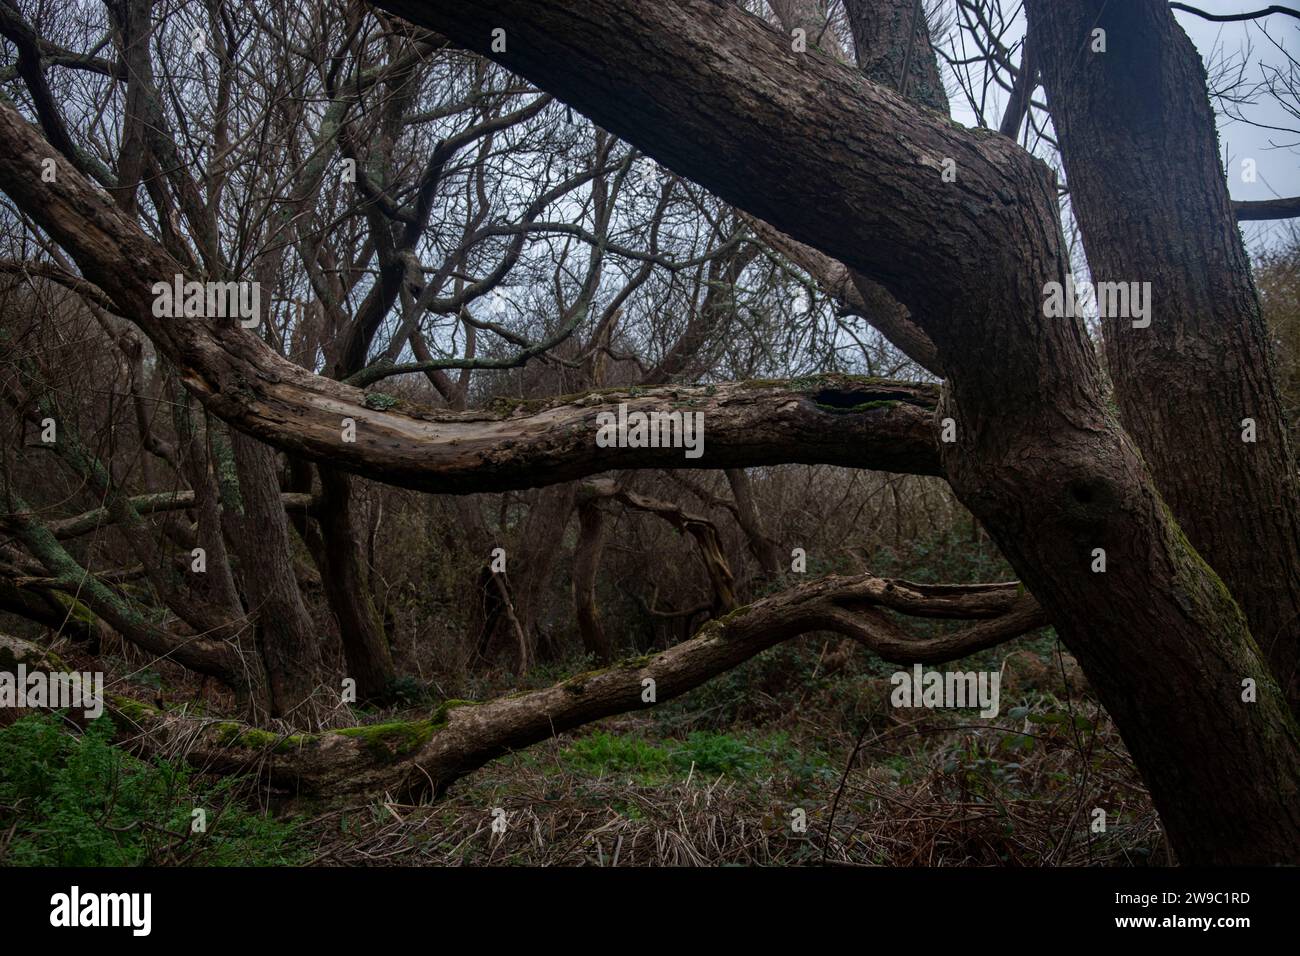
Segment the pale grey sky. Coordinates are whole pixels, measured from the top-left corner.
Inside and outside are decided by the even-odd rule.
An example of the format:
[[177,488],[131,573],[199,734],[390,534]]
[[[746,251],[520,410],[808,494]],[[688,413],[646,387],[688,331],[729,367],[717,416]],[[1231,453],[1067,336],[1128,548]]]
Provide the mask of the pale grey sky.
[[[1256,128],[1221,115],[1219,122],[1221,144],[1229,173],[1230,190],[1235,199],[1252,200],[1300,195],[1300,133]],[[1269,66],[1286,69],[1286,56],[1263,33],[1261,27],[1293,57],[1300,60],[1300,19],[1276,14],[1259,21],[1217,23],[1177,10],[1175,15],[1208,63],[1217,46],[1221,55],[1233,57],[1249,56],[1246,79],[1257,83],[1262,77],[1261,69]],[[1269,96],[1263,95],[1257,105],[1244,108],[1246,115],[1257,122],[1295,130],[1300,124]],[[1269,4],[1255,0],[1189,0],[1189,4],[1214,14],[1240,13],[1266,8]],[[1247,157],[1256,159],[1258,179],[1254,184],[1243,183],[1240,176],[1241,160]]]
[[[1300,123],[1265,92],[1255,105],[1242,107],[1246,116],[1254,121],[1282,129],[1262,129],[1224,115],[1218,104],[1220,141],[1232,197],[1241,200],[1256,200],[1300,195],[1300,133],[1294,132]],[[1212,71],[1215,62],[1247,60],[1243,80],[1250,84],[1259,83],[1268,67],[1288,70],[1287,55],[1300,61],[1300,19],[1277,13],[1258,21],[1216,23],[1182,11],[1174,11],[1177,19],[1194,43]],[[1185,0],[1211,14],[1232,14],[1260,10],[1270,5],[1264,0]],[[1267,245],[1279,226],[1269,223],[1246,223],[1244,231],[1252,248]],[[959,94],[951,100],[954,118],[971,126],[977,121]],[[1255,159],[1256,182],[1242,182],[1242,159]],[[1292,99],[1292,107],[1300,110],[1300,104]],[[1273,41],[1262,33],[1266,28]]]

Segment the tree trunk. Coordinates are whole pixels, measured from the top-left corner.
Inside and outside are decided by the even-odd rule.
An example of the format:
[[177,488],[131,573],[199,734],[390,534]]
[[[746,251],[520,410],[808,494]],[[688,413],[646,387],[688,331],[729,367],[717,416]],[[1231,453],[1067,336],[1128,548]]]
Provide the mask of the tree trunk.
[[[491,0],[469,5],[440,0],[386,0],[381,5],[495,59],[558,94],[676,171],[879,283],[898,299],[933,341],[950,382],[937,418],[952,418],[958,441],[941,444],[942,463],[958,496],[981,520],[1053,619],[1123,733],[1184,863],[1293,862],[1300,858],[1300,745],[1295,724],[1233,598],[1188,542],[1157,493],[1138,451],[1108,410],[1100,370],[1081,321],[1043,320],[1043,287],[1068,277],[1053,180],[1044,166],[997,133],[967,131],[817,54],[792,52],[788,38],[732,4],[690,0],[646,4],[635,0]],[[289,448],[416,486],[436,486],[448,461],[460,469],[447,490],[487,490],[491,483],[561,481],[601,468],[642,466],[665,457],[592,453],[588,414],[563,401],[527,419],[528,453],[552,466],[548,473],[528,473],[513,456],[519,427],[494,415],[437,418],[422,410],[370,411],[359,393],[295,368],[238,328],[211,323],[158,321],[150,312],[145,277],[170,275],[174,263],[57,156],[57,183],[44,183],[37,172],[49,148],[9,107],[0,104],[0,183],[19,207],[74,253],[84,274],[109,294],[184,371],[186,383],[216,413]],[[596,712],[568,705],[553,723],[549,704],[596,689],[606,706],[631,704],[631,673],[569,683],[562,693],[494,709],[510,731],[456,745],[478,722],[454,711],[428,765],[449,754],[458,769]],[[728,638],[752,626],[746,614],[691,649],[716,662],[736,658]],[[843,414],[817,440],[845,446],[873,412],[834,404]],[[745,437],[746,453],[784,461],[805,453],[765,435]],[[784,393],[775,414],[815,420],[803,401]],[[736,467],[735,444],[724,443],[704,467]],[[359,442],[340,442],[338,418],[356,416]],[[791,623],[771,620],[751,638],[760,644]],[[1259,681],[1258,703],[1241,701],[1242,679]],[[1092,551],[1106,549],[1109,573],[1091,573]],[[489,50],[496,27],[509,30],[508,51]],[[735,440],[734,408],[714,406]],[[956,181],[940,179],[945,159],[955,162]],[[679,670],[660,674],[680,687]]]
[[272,716],[305,719],[311,715],[301,710],[310,699],[322,675],[320,644],[314,625],[303,603],[294,570],[288,524],[281,497],[274,450],[258,441],[232,429],[230,438],[239,480],[242,513],[231,519],[238,532],[233,542],[240,559],[241,575],[251,614],[256,621],[270,689]]
[[600,663],[607,663],[613,659],[612,644],[600,621],[596,593],[597,572],[603,547],[603,516],[596,502],[588,499],[580,502],[577,508],[579,533],[575,547],[572,574],[572,587],[577,623],[584,650]]
[[[652,681],[658,703],[676,697],[782,641],[815,630],[846,634],[889,661],[935,663],[955,660],[1037,628],[1046,621],[1032,597],[1018,593],[1016,584],[931,588],[864,576],[846,578],[828,577],[754,603],[744,613],[709,622],[694,638],[667,649],[573,677],[550,687],[482,702],[448,700],[422,719],[285,737],[227,722],[163,715],[134,701],[109,701],[128,727],[135,723],[150,731],[139,738],[165,747],[183,739],[188,760],[207,769],[241,772],[251,769],[293,793],[341,795],[385,791],[405,798],[441,793],[453,782],[495,758],[603,717],[650,707],[645,692]],[[976,623],[936,637],[920,639],[904,634],[879,612],[883,607],[914,616],[981,619]]]
[[351,476],[329,466],[320,465],[321,490],[319,520],[324,546],[323,586],[331,609],[337,620],[347,666],[347,676],[355,680],[359,699],[382,699],[396,677],[389,644],[373,602],[364,554],[364,542],[353,513]]
[[[648,6],[627,0],[571,0],[538,5],[509,0],[474,5],[387,0],[382,5],[520,72],[671,167],[887,287],[934,340],[950,385],[940,416],[954,419],[959,440],[943,444],[943,460],[955,492],[983,523],[1059,628],[1133,752],[1180,857],[1186,863],[1279,862],[1300,860],[1300,733],[1231,595],[1185,539],[1151,482],[1138,453],[1107,409],[1100,370],[1081,320],[1043,319],[1043,288],[1068,276],[1054,183],[1045,167],[999,135],[971,134],[812,53],[792,54],[785,37],[732,6],[692,0]],[[507,52],[491,51],[491,28],[504,25],[512,38]],[[1106,549],[1110,574],[1090,571],[1092,550]],[[825,183],[834,183],[841,215],[826,215]],[[1241,702],[1244,678],[1259,682],[1258,703]],[[954,158],[959,172],[953,184],[940,179],[943,158]]]
[[727,469],[725,473],[731,488],[736,505],[737,520],[758,563],[764,577],[770,580],[778,579],[784,570],[779,545],[767,536],[754,496],[751,482],[746,471],[742,469]]
[[[1296,712],[1300,714],[1300,489],[1273,366],[1270,342],[1226,186],[1202,59],[1163,0],[1131,0],[1120,5],[1099,0],[1035,0],[1029,4],[1031,42],[1039,56],[1075,211],[1083,233],[1094,282],[1151,283],[1149,327],[1136,327],[1128,316],[1103,317],[1107,361],[1125,428],[1136,441],[1164,497],[1191,541],[1236,597]],[[1107,52],[1090,52],[1094,29],[1106,30]],[[1254,420],[1256,442],[1243,442],[1243,419]]]

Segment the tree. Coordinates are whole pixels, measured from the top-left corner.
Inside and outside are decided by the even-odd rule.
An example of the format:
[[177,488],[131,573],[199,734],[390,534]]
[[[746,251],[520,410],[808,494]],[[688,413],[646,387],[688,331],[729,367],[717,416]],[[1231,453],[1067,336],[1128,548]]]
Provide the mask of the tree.
[[[1138,0],[1113,10],[1101,0],[1029,0],[1029,51],[1043,77],[1090,263],[1098,279],[1148,282],[1159,311],[1149,330],[1115,314],[1103,324],[1117,410],[1082,318],[1054,316],[1044,302],[1072,276],[1052,171],[1005,135],[959,127],[923,102],[940,102],[917,3],[847,4],[860,71],[729,3],[708,0],[454,3],[386,0],[378,6],[434,34],[383,20],[391,60],[338,85],[339,63],[321,63],[339,112],[327,129],[358,170],[357,202],[368,236],[342,257],[316,237],[298,236],[298,253],[338,350],[328,376],[315,375],[231,322],[175,322],[154,315],[152,287],[159,277],[240,275],[222,249],[215,205],[189,180],[145,66],[130,71],[125,127],[171,186],[123,161],[109,174],[68,136],[39,68],[22,73],[41,134],[14,107],[0,104],[0,188],[76,264],[53,273],[67,286],[87,283],[141,330],[212,416],[318,467],[328,518],[320,522],[329,588],[362,603],[338,618],[364,651],[348,659],[359,674],[384,656],[360,567],[345,472],[444,494],[556,484],[615,468],[692,466],[660,449],[596,449],[591,441],[594,410],[615,397],[635,408],[684,399],[710,416],[706,468],[817,461],[943,475],[1016,569],[1032,598],[1007,585],[929,591],[867,577],[805,584],[710,622],[696,637],[668,650],[524,696],[471,707],[446,705],[427,720],[357,735],[323,733],[275,747],[268,773],[315,789],[387,785],[440,787],[500,752],[639,703],[642,680],[653,679],[663,700],[785,638],[817,628],[847,633],[895,660],[944,660],[1052,621],[1121,729],[1183,862],[1294,862],[1300,855],[1295,611],[1300,605],[1296,473],[1258,304],[1216,153],[1202,64],[1162,2]],[[427,372],[444,398],[464,388],[432,373],[482,366],[476,355],[420,360],[416,322],[469,254],[463,243],[430,278],[413,251],[447,155],[527,118],[528,106],[433,145],[423,173],[403,188],[372,175],[357,145],[375,142],[374,170],[401,164],[392,148],[417,68],[400,40],[431,50],[443,38],[498,62],[751,218],[751,229],[871,318],[921,365],[944,372],[943,387],[857,380],[641,388],[475,414],[431,408],[357,388],[401,372]],[[611,235],[603,204],[625,179],[600,132],[591,150],[592,215],[585,272],[555,280],[559,331],[544,341],[513,340],[515,364],[562,345],[592,308]],[[14,495],[8,509],[28,550],[54,575],[70,561]],[[928,641],[909,640],[881,609],[986,621]],[[595,387],[617,318],[617,295],[588,339],[581,389]],[[367,142],[343,117],[362,80],[385,91]],[[219,765],[261,738],[208,727],[196,755]],[[434,308],[475,330],[493,327],[461,311],[486,289],[469,281]],[[375,332],[397,302],[403,314],[385,362],[366,364]],[[728,235],[703,255],[714,280],[736,264]],[[147,4],[119,16],[119,44],[128,59]],[[1190,423],[1157,401],[1169,387],[1199,410]],[[296,185],[321,183],[320,157],[299,154]],[[156,237],[140,228],[136,181],[150,193]],[[260,240],[269,248],[295,225],[269,213]],[[107,496],[124,530],[139,516],[129,497]],[[726,319],[729,307],[716,299],[695,314],[707,329]],[[212,34],[231,48],[240,35],[215,7]],[[127,620],[106,592],[93,608],[116,628]],[[1142,233],[1115,217],[1113,207],[1147,210]],[[374,261],[373,281],[331,288]],[[542,212],[527,208],[511,234],[524,235]],[[1022,109],[1032,101],[1032,67],[1023,63]],[[648,504],[616,487],[607,494],[637,508]],[[373,693],[391,671],[380,665],[366,682]],[[1135,160],[1178,142],[1158,163]],[[801,17],[795,3],[776,12],[787,23]],[[41,45],[14,26],[19,49]],[[659,217],[651,217],[650,255],[655,257]],[[1230,478],[1205,481],[1204,461]],[[418,361],[395,363],[408,341]]]

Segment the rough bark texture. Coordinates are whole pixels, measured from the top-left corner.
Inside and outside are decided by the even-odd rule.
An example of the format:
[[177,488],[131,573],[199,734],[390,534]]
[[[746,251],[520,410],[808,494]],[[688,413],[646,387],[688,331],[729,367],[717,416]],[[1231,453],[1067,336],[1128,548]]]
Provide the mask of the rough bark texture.
[[[1300,485],[1274,373],[1269,338],[1225,181],[1201,57],[1161,0],[1106,4],[1103,0],[1037,0],[1028,4],[1032,42],[1041,55],[1043,77],[1094,282],[1151,282],[1151,327],[1134,329],[1130,317],[1103,317],[1106,355],[1124,426],[1138,444],[1162,494],[1192,542],[1232,591],[1296,710],[1300,710]],[[1091,53],[1091,31],[1107,30],[1107,52]],[[1254,419],[1257,442],[1242,442],[1242,420]]]
[[[918,75],[900,91],[913,100],[946,112],[946,96],[940,83],[923,12],[916,10],[915,0],[848,0],[845,5],[854,39],[854,59],[864,74],[891,89],[899,89],[903,75]],[[936,350],[928,336],[912,321],[906,308],[879,284],[813,248],[787,236],[764,221],[748,215],[747,220],[760,238],[802,267],[844,308],[866,319],[897,348],[926,370],[942,376]],[[812,38],[819,35],[825,27],[825,18],[816,0],[788,0],[770,5],[785,31],[803,27]],[[817,44],[839,62],[849,62],[837,44]],[[915,55],[919,46],[925,55]]]
[[267,673],[273,716],[289,716],[308,701],[322,673],[320,641],[303,601],[294,570],[288,523],[282,503],[274,451],[268,446],[232,429],[231,442],[239,479],[241,513],[232,519],[239,532],[232,541],[239,557],[241,576],[251,616],[256,620],[260,646]]
[[899,92],[914,101],[946,114],[948,110],[947,96],[942,82],[925,15],[923,0],[844,0],[858,65],[868,79]]
[[358,697],[362,699],[381,698],[389,689],[396,676],[389,645],[373,603],[361,532],[353,509],[351,476],[323,465],[319,470],[321,481],[321,502],[318,513],[323,539],[334,544],[325,548],[322,578],[331,609],[336,616],[347,665],[346,676],[355,680]]
[[[847,379],[832,377],[792,383],[743,383],[714,387],[615,390],[476,412],[438,411],[316,376],[276,354],[254,336],[230,323],[153,317],[151,285],[186,271],[70,166],[60,160],[56,182],[41,182],[41,160],[49,157],[50,146],[14,109],[0,102],[0,186],[32,214],[73,255],[84,274],[110,296],[120,314],[130,317],[177,366],[187,387],[218,417],[284,450],[393,484],[434,492],[460,494],[517,489],[570,480],[622,467],[711,468],[785,463],[832,464],[910,473],[937,474],[940,468],[928,422],[938,394],[934,387],[853,379],[853,388],[840,387]],[[632,410],[672,411],[675,403],[707,416],[705,456],[686,460],[679,449],[595,448],[596,414],[624,400]],[[343,441],[344,419],[355,421],[355,441]]]
[[[816,53],[791,53],[788,38],[730,4],[685,0],[652,4],[623,0],[493,0],[475,4],[387,0],[386,7],[500,61],[561,96],[670,167],[887,288],[933,340],[949,382],[940,416],[954,418],[959,440],[940,449],[951,485],[989,531],[1054,621],[1124,734],[1183,862],[1293,862],[1300,858],[1300,744],[1295,723],[1229,591],[1193,549],[1156,492],[1140,456],[1107,408],[1100,372],[1081,322],[1041,318],[1042,286],[1067,277],[1053,183],[1047,169],[999,134],[967,131]],[[0,183],[183,368],[189,385],[214,411],[259,434],[320,456],[336,448],[345,467],[391,473],[412,483],[429,472],[416,449],[448,426],[394,414],[366,419],[383,435],[367,449],[336,442],[330,417],[361,410],[361,396],[277,360],[250,336],[228,327],[155,320],[146,308],[148,283],[166,278],[170,268],[155,246],[86,188],[72,168],[60,163],[57,185],[37,179],[43,140],[0,106]],[[696,639],[652,658],[510,701],[448,711],[390,750],[386,734],[338,734],[303,745],[298,775],[342,787],[445,781],[501,752],[638,702],[643,675],[676,692],[803,628],[863,628],[868,608],[823,601],[802,588],[712,625]],[[503,452],[501,430],[475,429],[483,458]],[[398,769],[379,770],[376,751],[419,754]],[[1088,565],[1096,546],[1125,574],[1093,574]],[[1258,703],[1240,701],[1243,677],[1259,680]],[[497,474],[489,467],[464,472],[482,491]],[[846,444],[861,410],[829,429]],[[490,53],[492,29],[506,27],[508,52]],[[569,479],[581,468],[564,459],[545,480]],[[602,468],[649,463],[603,454]],[[957,181],[941,181],[944,157],[957,162]],[[738,463],[705,457],[706,468]]]
[[[780,34],[734,7],[693,0],[651,5],[615,0],[539,5],[510,0],[475,5],[389,0],[382,5],[504,63],[585,112],[671,168],[881,283],[911,311],[937,345],[950,386],[944,411],[958,423],[958,440],[942,449],[949,479],[1047,609],[1122,731],[1184,863],[1300,860],[1300,733],[1232,597],[1183,536],[1130,442],[1106,407],[1101,372],[1080,321],[1042,319],[1042,289],[1068,274],[1052,179],[1046,168],[999,134],[965,131],[814,53],[792,54]],[[1132,574],[1092,574],[1088,563],[1093,548],[1105,547],[1111,567],[1132,569]],[[490,30],[505,24],[510,35],[508,53],[491,53]],[[1263,687],[1258,703],[1243,704],[1239,687],[1246,676]],[[957,182],[941,183],[942,158],[957,162]],[[837,214],[827,215],[827,186],[833,184]]]

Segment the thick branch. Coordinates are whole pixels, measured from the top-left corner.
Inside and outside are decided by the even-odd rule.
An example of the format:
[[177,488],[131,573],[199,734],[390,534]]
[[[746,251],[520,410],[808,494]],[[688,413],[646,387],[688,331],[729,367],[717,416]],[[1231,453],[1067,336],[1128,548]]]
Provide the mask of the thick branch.
[[[935,638],[914,640],[883,624],[878,609],[898,588],[920,597],[911,587],[866,576],[844,578],[831,576],[764,599],[705,625],[694,638],[661,652],[574,677],[546,689],[480,703],[449,700],[425,719],[282,738],[241,724],[162,714],[133,702],[117,701],[117,713],[130,717],[157,743],[183,746],[190,760],[210,769],[245,770],[254,767],[277,785],[299,792],[336,795],[384,790],[413,796],[429,792],[440,794],[453,782],[495,758],[597,719],[650,706],[642,698],[651,679],[657,703],[676,697],[782,641],[812,631],[827,630],[848,634],[892,663],[942,663],[991,647],[1045,624],[1047,618],[1028,595],[1015,596],[1015,584],[993,586],[1007,601],[1008,612],[997,618]],[[951,607],[946,616],[961,616]]]
[[[743,467],[783,463],[819,463],[935,475],[941,472],[930,420],[938,398],[937,387],[829,376],[789,383],[743,383],[707,387],[636,389],[479,412],[439,411],[373,394],[312,374],[276,354],[255,336],[227,321],[154,317],[152,285],[186,272],[105,197],[59,157],[56,182],[41,182],[40,160],[53,152],[37,131],[8,106],[0,105],[0,186],[72,254],[87,277],[112,297],[118,313],[132,319],[179,369],[187,386],[217,416],[276,447],[389,483],[443,493],[502,491],[571,480],[620,467]],[[633,411],[699,411],[705,414],[706,444],[703,457],[686,459],[679,448],[596,448],[596,415],[625,401]],[[355,441],[344,441],[344,419],[355,422]]]
[[1300,217],[1300,196],[1267,200],[1253,201],[1232,201],[1232,209],[1238,221],[1267,221]]
[[[915,315],[943,324],[949,316],[969,319],[973,250],[985,272],[1007,275],[1025,272],[1013,250],[1039,246],[1043,237],[1016,200],[1046,187],[1046,168],[1004,138],[961,128],[939,113],[911,103],[819,51],[794,52],[788,36],[732,4],[687,0],[649,4],[623,0],[563,0],[542,5],[519,0],[493,0],[470,5],[422,0],[383,0],[379,5],[496,60],[585,111],[597,124],[631,141],[662,164],[887,287]],[[504,24],[510,29],[506,51],[492,51],[492,30]],[[853,215],[826,215],[826,184],[834,184],[834,206]],[[942,180],[944,159],[953,159],[958,171],[955,183]],[[996,246],[986,242],[991,233],[1004,237]]]

